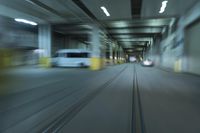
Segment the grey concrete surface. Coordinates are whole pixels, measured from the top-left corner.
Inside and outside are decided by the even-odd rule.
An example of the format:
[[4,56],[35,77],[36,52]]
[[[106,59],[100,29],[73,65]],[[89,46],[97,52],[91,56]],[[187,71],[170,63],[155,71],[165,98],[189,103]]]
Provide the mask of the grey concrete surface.
[[[26,69],[22,70],[18,69],[8,74],[13,79],[19,80],[17,82],[13,81],[12,84],[5,85],[5,88],[8,88],[9,86],[15,90],[13,92],[10,88],[8,93],[6,93],[0,97],[0,132],[6,132],[10,133],[17,132],[24,133],[33,131],[38,132],[40,128],[43,128],[60,115],[67,110],[74,104],[87,95],[87,94],[92,92],[100,86],[104,84],[123,69],[124,69],[125,65],[121,65],[108,68],[101,71],[90,71],[86,69],[56,69],[42,70],[40,69],[36,70]],[[41,82],[44,81],[45,83]]]
[[146,131],[146,133],[200,133],[200,128],[199,124],[200,122],[200,106],[199,108],[200,100],[200,77],[191,75],[181,74],[174,73],[165,71],[159,69],[144,67],[136,66],[137,71],[139,88],[142,106],[142,111],[144,119],[144,123]]
[[67,133],[65,132],[76,133],[130,133],[132,126],[131,127],[132,111],[132,107],[133,79],[133,66],[129,65],[127,69],[116,79],[108,86],[94,99],[72,119],[61,131],[61,133]]
[[[90,71],[86,69],[65,69],[55,68],[51,69],[29,68],[19,68],[12,71],[6,72],[11,81],[4,84],[1,89],[8,90],[0,96],[0,133],[41,133],[46,129],[56,129],[62,133],[131,133],[133,125],[132,116],[134,112],[133,105],[134,73],[134,64],[123,64],[109,67],[100,71]],[[143,67],[136,65],[137,80],[141,102],[143,121],[146,133],[199,133],[200,129],[199,125],[200,121],[200,97],[200,77],[191,75],[182,74],[178,74],[161,70],[154,67]],[[46,130],[49,133],[51,133],[51,130]]]

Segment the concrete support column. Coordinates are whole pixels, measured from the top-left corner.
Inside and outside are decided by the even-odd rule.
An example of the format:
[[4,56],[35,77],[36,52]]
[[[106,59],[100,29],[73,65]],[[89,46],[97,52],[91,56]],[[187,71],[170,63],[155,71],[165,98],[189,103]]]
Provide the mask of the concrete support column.
[[109,52],[110,64],[113,64],[113,45],[111,41],[109,41]]
[[41,50],[39,57],[40,55],[40,64],[45,67],[49,67],[51,66],[51,62],[50,60],[51,56],[52,42],[52,30],[51,25],[39,25],[39,31],[38,38],[39,46],[40,52]]
[[118,45],[116,45],[115,48],[114,55],[115,53],[114,60],[115,64],[117,64],[118,60]]
[[120,63],[123,63],[123,50],[121,46],[120,47]]
[[91,48],[92,53],[91,56],[91,67],[90,65],[91,70],[98,70],[102,68],[103,68],[102,50],[101,38],[100,31],[99,27],[95,25],[93,25],[92,32],[91,36],[90,34]]
[[118,52],[118,63],[121,63],[121,47],[119,45]]
[[122,47],[123,52],[122,53],[123,63],[126,63],[126,56],[124,51]]
[[150,46],[148,50],[148,56],[147,54],[148,58],[152,58],[153,52],[154,43],[154,39],[152,37],[150,40]]
[[118,64],[119,56],[119,47],[118,45],[116,50],[117,58],[117,62]]

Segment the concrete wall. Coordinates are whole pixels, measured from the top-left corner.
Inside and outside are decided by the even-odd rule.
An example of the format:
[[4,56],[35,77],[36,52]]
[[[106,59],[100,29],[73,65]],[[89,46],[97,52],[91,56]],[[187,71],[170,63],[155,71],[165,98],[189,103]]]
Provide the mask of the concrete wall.
[[38,30],[37,26],[33,26],[20,23],[14,21],[14,19],[9,18],[0,16],[0,62],[0,68],[22,65],[31,65],[36,63],[36,59],[33,50],[38,48]]
[[[160,64],[163,68],[164,67],[171,69],[178,72],[181,71],[186,72],[190,72],[188,67],[189,59],[188,57],[187,59],[187,51],[185,31],[187,26],[191,24],[196,20],[200,18],[200,2],[198,2],[198,3],[194,5],[194,7],[189,10],[183,17],[182,15],[178,22],[176,31],[170,34],[166,38],[161,41],[160,48],[160,55],[161,57]],[[192,34],[198,34],[199,36],[200,32],[198,30],[197,33],[189,33]],[[191,72],[193,73],[199,74],[198,73],[198,72]],[[198,39],[194,41],[199,41]],[[199,45],[195,47],[200,47]]]
[[88,46],[84,43],[80,41],[69,36],[63,35],[65,34],[53,33],[53,41],[52,50],[52,54],[55,54],[56,51],[60,49],[89,49],[89,46]]
[[152,59],[154,61],[155,65],[160,65],[160,59],[161,61],[160,52],[160,48],[159,50],[160,46],[161,39],[159,36],[153,39],[153,45],[152,45],[148,54],[148,58]]
[[56,51],[60,49],[64,49],[65,47],[65,35],[57,33],[54,32],[53,34],[53,38],[52,51],[52,55],[54,55]]
[[200,20],[199,20],[194,24],[193,24],[189,27],[186,29],[185,44],[185,52],[187,59],[186,57],[187,65],[187,69],[185,69],[189,72],[193,73],[200,74]]
[[66,39],[65,44],[66,48],[71,49],[87,49],[88,48],[86,44],[78,40],[68,37],[66,37]]
[[37,26],[30,26],[25,24],[21,24],[14,21],[14,19],[12,19],[0,16],[0,47],[4,47],[15,48],[15,47],[22,48],[29,48],[27,47],[33,48],[37,48],[38,46],[38,40],[37,33],[38,35]]
[[181,54],[182,49],[181,48],[183,44],[179,44],[177,38],[177,32],[176,32],[172,34],[171,34],[168,38],[161,42],[161,48],[160,46],[161,56],[160,65],[164,67],[170,68],[171,69],[175,69],[175,64],[178,59],[182,56],[182,52]]

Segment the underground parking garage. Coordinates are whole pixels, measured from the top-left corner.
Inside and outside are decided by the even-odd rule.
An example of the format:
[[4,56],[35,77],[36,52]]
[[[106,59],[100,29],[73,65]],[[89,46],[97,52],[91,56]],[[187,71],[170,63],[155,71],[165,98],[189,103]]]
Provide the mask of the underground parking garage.
[[4,1],[0,1],[0,32],[0,132],[5,133],[67,133],[170,133],[196,133],[200,132],[199,124],[200,120],[199,98],[200,94],[199,87],[200,83],[199,70],[199,53],[200,51],[198,34],[199,32],[200,4],[197,0],[169,1],[155,0],[151,1],[147,0],[111,0],[107,1],[89,0],[56,0],[52,1],[46,0],[8,0]]

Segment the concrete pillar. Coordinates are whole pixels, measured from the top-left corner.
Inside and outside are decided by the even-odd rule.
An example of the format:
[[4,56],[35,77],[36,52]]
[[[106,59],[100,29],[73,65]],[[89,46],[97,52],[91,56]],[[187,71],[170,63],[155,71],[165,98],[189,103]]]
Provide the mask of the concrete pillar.
[[110,64],[113,64],[113,45],[112,41],[109,41],[109,52]]
[[148,50],[148,56],[147,54],[148,57],[146,58],[152,58],[153,54],[154,43],[154,39],[152,37],[150,40],[150,46]]
[[47,25],[49,24],[45,25],[39,25],[39,31],[38,38],[40,53],[39,52],[40,56],[39,54],[40,60],[40,65],[44,66],[45,67],[49,67],[51,66],[51,62],[50,57],[51,59],[52,42],[52,30],[51,25]]
[[122,61],[123,55],[123,50],[121,46],[120,47],[120,53],[119,51],[120,55],[119,53],[120,59],[120,63],[123,63],[123,59]]
[[115,44],[114,57],[114,63],[117,64],[117,58],[118,60],[117,54],[118,50],[118,46]]
[[117,63],[119,63],[119,46],[117,46]]
[[118,52],[118,63],[121,63],[121,47],[119,45]]
[[98,70],[102,68],[103,68],[102,50],[102,46],[101,41],[102,43],[101,38],[102,40],[99,27],[95,25],[93,25],[92,32],[91,36],[90,34],[91,48],[92,53],[91,56],[91,67],[90,65],[91,70]]

